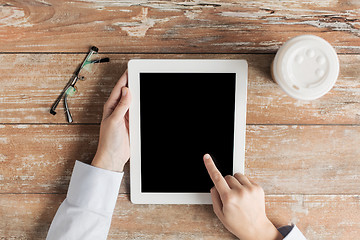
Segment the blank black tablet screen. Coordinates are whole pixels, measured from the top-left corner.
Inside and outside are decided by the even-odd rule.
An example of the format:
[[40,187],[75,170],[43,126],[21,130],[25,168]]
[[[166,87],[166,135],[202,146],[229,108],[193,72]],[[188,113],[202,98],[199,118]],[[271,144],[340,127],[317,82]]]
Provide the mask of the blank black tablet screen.
[[235,97],[235,73],[140,73],[140,116],[142,192],[208,192],[213,185],[208,175],[203,162],[203,155],[208,152],[215,160],[216,164],[223,175],[233,174],[234,119]]

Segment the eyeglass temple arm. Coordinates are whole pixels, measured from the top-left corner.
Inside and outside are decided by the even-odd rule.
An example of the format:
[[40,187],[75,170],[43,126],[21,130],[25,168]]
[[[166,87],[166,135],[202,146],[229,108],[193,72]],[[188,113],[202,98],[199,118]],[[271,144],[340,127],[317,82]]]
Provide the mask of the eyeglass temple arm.
[[91,63],[99,63],[108,62],[111,60],[107,57],[105,58],[103,58],[91,61]]
[[65,94],[67,90],[71,85],[71,84],[73,81],[73,79],[70,79],[70,80],[63,90],[54,103],[51,108],[50,111],[51,114],[54,115],[56,114],[55,110],[57,107],[62,98]]
[[65,112],[67,117],[68,122],[70,123],[74,122],[73,121],[70,111],[68,107],[67,100],[67,96],[69,95],[65,94],[64,101]]

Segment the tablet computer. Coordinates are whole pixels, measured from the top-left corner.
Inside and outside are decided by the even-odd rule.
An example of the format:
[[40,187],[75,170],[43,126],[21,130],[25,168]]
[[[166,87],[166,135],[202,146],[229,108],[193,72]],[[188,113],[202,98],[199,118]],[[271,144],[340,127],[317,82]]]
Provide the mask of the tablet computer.
[[203,155],[208,152],[213,158],[223,176],[244,171],[247,85],[247,62],[243,60],[171,60],[139,59],[128,61],[128,79],[129,88],[132,94],[132,101],[129,112],[130,146],[131,151],[130,168],[130,197],[132,202],[138,204],[211,204],[210,189],[213,185],[204,165],[203,160]]

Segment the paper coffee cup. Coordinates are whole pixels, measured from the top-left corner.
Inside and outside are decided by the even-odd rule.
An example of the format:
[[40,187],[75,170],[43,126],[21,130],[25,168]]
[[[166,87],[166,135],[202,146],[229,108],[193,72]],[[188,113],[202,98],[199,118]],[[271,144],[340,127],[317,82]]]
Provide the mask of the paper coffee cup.
[[272,76],[275,82],[291,97],[301,100],[311,100],[319,98],[327,93],[334,85],[338,77],[339,71],[339,61],[336,53],[333,47],[325,40],[317,36],[311,35],[301,35],[291,39],[281,46],[275,57],[271,67]]

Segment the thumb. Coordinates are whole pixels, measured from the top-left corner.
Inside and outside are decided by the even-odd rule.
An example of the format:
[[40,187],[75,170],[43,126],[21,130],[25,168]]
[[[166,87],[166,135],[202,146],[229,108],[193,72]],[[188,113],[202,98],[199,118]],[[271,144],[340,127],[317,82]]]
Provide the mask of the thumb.
[[121,96],[120,100],[118,104],[114,110],[112,116],[113,114],[114,118],[120,120],[125,117],[125,115],[128,110],[130,106],[131,100],[131,94],[128,88],[126,87],[122,87],[121,92]]

